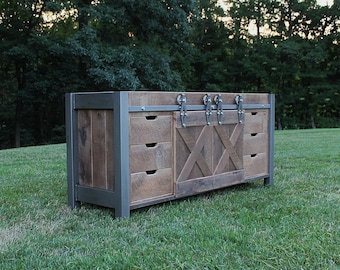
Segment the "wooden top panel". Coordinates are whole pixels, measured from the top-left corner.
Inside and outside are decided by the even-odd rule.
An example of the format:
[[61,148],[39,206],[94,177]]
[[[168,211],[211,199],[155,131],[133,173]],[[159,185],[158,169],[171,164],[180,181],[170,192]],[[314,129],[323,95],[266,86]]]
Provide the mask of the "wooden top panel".
[[[184,92],[144,92],[137,91],[133,92],[129,92],[129,106],[148,106],[171,105],[178,105],[177,100],[177,96]],[[223,104],[235,104],[235,98],[239,93],[223,93],[201,92],[185,92],[187,99],[187,105],[203,105],[203,98],[205,94],[210,93],[212,100],[216,95],[221,94],[222,96]],[[269,94],[260,94],[246,93],[242,93],[243,101],[244,104],[269,104]]]

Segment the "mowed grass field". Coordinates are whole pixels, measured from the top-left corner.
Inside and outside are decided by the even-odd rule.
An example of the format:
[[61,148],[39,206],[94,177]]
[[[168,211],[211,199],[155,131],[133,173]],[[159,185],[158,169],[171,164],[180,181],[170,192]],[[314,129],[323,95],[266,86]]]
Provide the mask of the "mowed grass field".
[[340,269],[340,129],[317,129],[307,130],[275,131],[275,184],[264,188],[262,180],[138,210],[132,211],[130,219],[115,219],[112,210],[84,204],[79,210],[70,210],[67,205],[66,144],[31,147],[0,151],[0,269]]

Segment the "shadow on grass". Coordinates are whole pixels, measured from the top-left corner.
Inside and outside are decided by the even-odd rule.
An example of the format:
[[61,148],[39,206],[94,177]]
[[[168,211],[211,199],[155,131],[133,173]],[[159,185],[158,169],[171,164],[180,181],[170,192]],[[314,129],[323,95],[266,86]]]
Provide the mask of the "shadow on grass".
[[[265,188],[270,187],[263,184],[263,178],[255,181],[244,183],[239,184],[227,187],[209,191],[187,197],[180,198],[143,207],[131,210],[130,213],[131,216],[143,214],[146,214],[151,211],[168,207],[172,206],[176,206],[183,203],[192,203],[196,201],[200,201],[206,199],[212,199],[217,196],[230,194],[234,193],[247,192],[251,190],[261,189]],[[81,205],[81,209],[87,210],[84,212],[80,211],[76,214],[82,216],[88,211],[98,211],[98,216],[108,215],[115,219],[115,214],[114,209],[82,202]]]

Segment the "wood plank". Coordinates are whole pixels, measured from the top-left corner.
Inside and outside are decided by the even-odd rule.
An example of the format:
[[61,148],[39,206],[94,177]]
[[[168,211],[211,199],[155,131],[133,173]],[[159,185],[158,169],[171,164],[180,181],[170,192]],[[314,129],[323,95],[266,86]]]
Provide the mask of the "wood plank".
[[114,190],[115,185],[114,180],[114,128],[114,123],[113,110],[107,110],[106,113],[106,130],[105,128],[106,133],[105,136],[106,140],[106,144],[105,148],[106,152],[106,158],[107,178],[107,185],[106,185],[108,190]]
[[106,151],[105,147],[106,143],[105,141],[106,139],[105,135],[106,125],[106,112],[103,110],[91,110],[92,116],[92,158],[93,174],[92,172],[93,178],[93,186],[97,188],[101,188],[106,189],[107,185]]
[[[238,170],[243,168],[243,164],[242,155],[240,158],[239,156],[233,144],[232,144],[224,131],[222,126],[216,126],[215,128],[222,141],[224,146],[226,150],[229,154],[231,160],[235,166],[236,170],[237,168]],[[243,129],[243,125],[239,124],[241,125],[238,125],[238,129]],[[242,133],[240,132],[236,132],[236,136],[237,134],[239,135]]]
[[165,169],[161,169],[152,174],[147,174],[146,172],[134,173],[131,174],[131,179],[130,198],[132,203],[143,200],[147,200],[151,198],[157,198],[163,196],[167,196],[173,194],[173,183],[172,168],[167,168]]
[[268,174],[268,159],[267,154],[263,153],[259,153],[253,156],[251,155],[245,155],[243,159],[244,163],[245,175],[246,178],[251,178],[257,175],[262,174]]
[[[212,162],[213,174],[223,173],[221,172],[229,171],[229,157],[227,152],[226,152],[222,141],[215,129],[214,128],[214,132],[212,132],[212,145],[213,149],[212,156]],[[225,166],[222,168],[221,166],[221,170],[218,170],[219,164],[219,163],[224,160],[221,160],[224,153],[225,153]],[[230,134],[228,126],[224,126],[226,132],[228,137],[229,137]]]
[[133,173],[149,171],[153,170],[157,170],[165,168],[170,168],[174,165],[172,164],[173,158],[172,150],[173,152],[173,147],[171,142],[164,142],[166,143],[161,143],[146,145],[135,145],[131,146],[130,151],[130,172]]
[[157,116],[156,113],[153,117],[130,117],[130,145],[138,145],[151,143],[168,142],[172,142],[172,135],[171,131],[172,127],[172,116],[168,115],[169,116]]
[[247,94],[242,94],[243,99],[243,103],[246,104],[269,104],[269,94],[259,93],[245,93]]
[[191,152],[184,165],[178,177],[177,181],[182,181],[187,180],[196,162],[200,168],[203,176],[211,175],[212,173],[206,162],[203,158],[201,154],[202,149],[206,141],[208,134],[212,127],[208,126],[204,126],[199,136],[196,141],[192,137],[188,128],[178,129],[178,131],[181,136]]
[[87,110],[78,110],[78,138],[79,168],[79,184],[86,186],[93,186],[92,177],[92,130],[92,126],[91,111]]
[[193,195],[212,190],[221,188],[237,184],[244,182],[244,170],[236,170],[238,171],[227,172],[222,174],[209,176],[182,182],[178,182],[176,186],[176,196],[177,198],[189,196]]

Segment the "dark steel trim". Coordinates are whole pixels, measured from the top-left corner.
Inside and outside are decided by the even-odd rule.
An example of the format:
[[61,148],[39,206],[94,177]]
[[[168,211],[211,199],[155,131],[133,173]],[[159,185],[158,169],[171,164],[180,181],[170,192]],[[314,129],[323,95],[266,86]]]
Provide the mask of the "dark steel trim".
[[274,183],[274,141],[275,121],[275,96],[274,94],[270,94],[269,96],[271,108],[270,107],[269,121],[268,125],[269,139],[268,141],[269,147],[268,167],[269,177],[265,178],[264,180],[264,184],[266,185],[270,185]]
[[[176,105],[163,105],[159,106],[129,106],[129,112],[143,112],[162,111],[180,111],[180,106]],[[268,109],[270,108],[270,104],[243,104],[243,109]],[[200,110],[205,111],[205,105],[186,105],[187,111],[198,111]],[[237,106],[236,104],[234,105],[222,105],[222,109],[225,110],[237,110]],[[211,109],[213,110],[217,110],[217,105],[211,105]]]
[[128,99],[128,92],[115,92],[113,96],[114,114],[114,159],[115,181],[115,194],[118,203],[115,208],[115,217],[130,217],[130,186],[129,147],[129,122]]
[[87,93],[75,93],[75,100],[74,109],[112,109],[113,107],[113,98],[114,92],[91,92]]
[[76,185],[77,195],[77,200],[88,203],[102,206],[110,208],[115,208],[118,203],[117,202],[115,198],[115,194],[113,191],[84,186]]
[[66,120],[65,118],[66,124],[66,133],[67,155],[67,168],[68,190],[68,204],[72,209],[80,206],[80,202],[76,201],[76,191],[75,186],[78,182],[78,154],[77,150],[78,148],[77,127],[78,129],[77,112],[73,108],[75,94],[66,94],[66,102],[65,106]]

